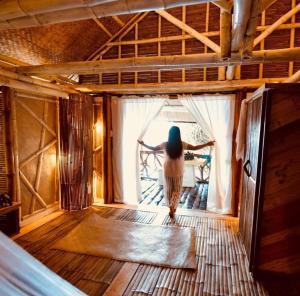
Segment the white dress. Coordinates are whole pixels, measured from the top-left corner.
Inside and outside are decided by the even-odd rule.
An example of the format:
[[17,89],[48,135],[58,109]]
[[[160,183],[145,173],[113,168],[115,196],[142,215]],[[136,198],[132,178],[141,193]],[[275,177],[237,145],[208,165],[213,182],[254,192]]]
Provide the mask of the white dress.
[[164,163],[163,167],[164,175],[164,194],[165,200],[168,206],[176,210],[181,195],[184,163],[184,150],[187,149],[188,143],[182,142],[182,148],[183,148],[181,156],[179,158],[175,159],[170,158],[166,150],[167,142],[165,142],[160,145],[160,149],[164,151]]

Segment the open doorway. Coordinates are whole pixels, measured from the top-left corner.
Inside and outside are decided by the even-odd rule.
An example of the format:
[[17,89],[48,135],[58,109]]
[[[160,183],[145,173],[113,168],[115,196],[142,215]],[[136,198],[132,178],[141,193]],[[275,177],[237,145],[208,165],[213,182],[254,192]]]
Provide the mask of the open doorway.
[[[209,138],[209,142],[215,142],[211,151],[200,151],[186,157],[193,164],[193,168],[187,169],[190,173],[187,179],[190,183],[182,186],[190,188],[183,194],[181,205],[187,208],[205,208],[212,212],[223,214],[232,214],[232,171],[231,167],[232,153],[232,137],[234,117],[234,96],[230,95],[217,94],[215,95],[194,95],[178,96],[178,100],[170,100],[165,96],[146,97],[130,96],[112,99],[113,142],[114,201],[118,203],[131,204],[137,204],[141,201],[146,204],[154,202],[163,205],[162,190],[158,193],[153,190],[153,196],[148,194],[146,201],[145,199],[146,187],[145,176],[151,181],[157,182],[158,189],[162,189],[161,175],[162,155],[158,154],[153,155],[141,152],[141,145],[137,143],[149,139],[148,144],[157,145],[167,141],[167,131],[172,124],[180,125],[184,142],[188,140],[194,149],[193,143],[200,144]],[[180,189],[176,189],[176,196],[179,192]],[[150,162],[153,157],[151,165],[145,162]],[[141,162],[143,167],[139,167]],[[201,196],[197,196],[201,191]],[[195,187],[199,184],[199,188]]]
[[[179,100],[166,100],[161,110],[155,119],[149,125],[143,139],[147,143],[151,145],[156,145],[167,140],[169,130],[171,126],[178,126],[181,131],[181,136],[183,141],[194,145],[207,143],[210,140],[208,136],[185,106],[183,106]],[[182,188],[180,199],[178,207],[188,209],[197,209],[206,210],[212,152],[212,147],[206,147],[197,151],[186,151],[184,157],[184,172]],[[165,206],[163,182],[163,151],[152,151],[143,147],[139,153],[139,157],[141,188],[141,197],[139,203],[145,205],[152,205]]]

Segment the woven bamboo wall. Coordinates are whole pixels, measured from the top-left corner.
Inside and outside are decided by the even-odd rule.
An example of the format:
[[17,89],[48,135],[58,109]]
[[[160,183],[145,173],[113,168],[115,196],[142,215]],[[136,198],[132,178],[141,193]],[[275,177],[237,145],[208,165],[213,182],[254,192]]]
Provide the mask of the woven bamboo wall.
[[13,92],[11,99],[12,101],[12,110],[15,110],[16,122],[13,122],[14,136],[13,142],[17,147],[20,187],[21,215],[24,220],[34,215],[58,206],[57,202],[59,197],[58,188],[58,176],[57,155],[58,151],[57,130],[57,101],[52,98],[45,98],[41,96],[35,96],[19,92]]

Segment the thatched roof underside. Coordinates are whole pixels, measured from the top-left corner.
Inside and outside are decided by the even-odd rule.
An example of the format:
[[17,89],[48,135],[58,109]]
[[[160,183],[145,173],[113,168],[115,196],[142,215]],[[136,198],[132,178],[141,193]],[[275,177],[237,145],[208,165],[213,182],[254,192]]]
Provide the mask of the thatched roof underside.
[[[185,37],[190,35],[153,11],[146,14],[137,24],[126,31],[133,18],[137,18],[138,14],[124,15],[116,17],[105,17],[99,19],[102,25],[97,24],[93,19],[32,28],[0,31],[0,54],[32,65],[60,63],[74,61],[116,59],[140,57],[184,55],[212,53],[212,50],[194,37]],[[226,80],[225,76],[220,77],[220,68],[216,67],[200,68],[195,68],[183,70],[141,71],[137,73],[133,71],[90,74],[80,75],[80,82],[86,84],[106,84],[113,85],[127,84],[212,81]],[[166,10],[170,15],[183,22],[196,31],[204,34],[219,47],[220,45],[220,19],[221,9],[212,3],[204,3],[185,7],[178,7]],[[254,47],[253,51],[284,49],[300,47],[300,11],[277,28],[261,42]],[[238,66],[233,79],[240,80],[270,78],[285,78],[300,70],[300,57],[292,62],[285,61],[283,62],[277,61],[273,63],[245,65]],[[281,0],[276,1],[258,16],[258,25],[255,37],[259,36],[266,29],[294,7],[299,4],[300,0]],[[172,41],[156,41],[137,44],[123,44],[127,41],[156,39],[161,37],[174,37]],[[123,28],[126,34],[120,34]],[[161,21],[161,30],[159,33],[159,25]]]

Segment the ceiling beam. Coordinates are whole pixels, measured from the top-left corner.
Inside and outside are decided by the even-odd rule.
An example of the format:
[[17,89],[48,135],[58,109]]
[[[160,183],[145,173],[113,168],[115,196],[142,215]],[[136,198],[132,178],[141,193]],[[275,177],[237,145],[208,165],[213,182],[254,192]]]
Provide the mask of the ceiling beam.
[[[155,38],[151,38],[135,40],[129,40],[113,41],[108,43],[109,46],[128,45],[142,44],[153,43],[161,42],[174,41],[186,39],[193,39],[194,37],[187,34],[185,35],[178,35],[170,36]],[[293,29],[300,28],[300,23],[292,23],[288,24],[283,24],[279,26],[276,30],[288,30]],[[209,32],[201,32],[204,36],[211,37],[216,36],[220,36],[220,31],[211,31]],[[259,32],[263,31],[270,26],[266,25],[263,25],[265,26],[257,26],[257,31]],[[230,30],[229,33],[230,35]],[[221,50],[222,52],[222,47]]]
[[86,84],[76,85],[75,88],[79,91],[87,93],[95,93],[106,92],[120,94],[138,94],[147,93],[145,94],[154,93],[164,93],[201,92],[232,91],[247,88],[256,88],[260,87],[263,83],[274,83],[283,82],[287,78],[274,78],[268,79],[266,78],[264,79],[235,80],[233,81],[210,81],[188,82],[151,83],[137,84],[123,84],[109,85],[111,84],[104,85]]
[[288,49],[266,50],[254,51],[252,56],[245,59],[241,58],[238,53],[232,54],[230,58],[226,61],[222,60],[219,54],[213,53],[196,54],[183,56],[179,55],[171,56],[141,57],[133,58],[109,59],[93,61],[72,62],[57,64],[50,64],[34,66],[21,66],[16,68],[16,72],[29,75],[48,74],[90,74],[102,72],[103,73],[110,73],[122,71],[126,72],[135,71],[143,71],[170,70],[184,68],[189,69],[203,67],[215,67],[232,65],[280,62],[298,61],[300,58],[300,47],[296,48]]
[[17,29],[47,25],[68,22],[90,19],[95,16],[98,18],[109,16],[125,14],[129,14],[147,11],[152,11],[171,8],[208,2],[212,2],[212,0],[158,0],[153,1],[145,0],[122,0],[108,1],[102,0],[88,1],[64,0],[62,1],[65,5],[62,9],[60,1],[30,1],[30,5],[24,10],[22,4],[24,0],[20,0],[21,4],[17,1],[13,0],[7,0],[8,2],[12,2],[11,5],[1,5],[0,22],[0,30],[11,29]]
[[183,22],[173,16],[167,12],[163,10],[159,10],[155,12],[171,23],[181,29],[195,38],[214,51],[214,52],[219,53],[221,52],[221,49],[219,45],[218,45],[214,42],[204,35],[195,30]]
[[254,43],[254,47],[267,37],[282,24],[286,22],[288,20],[294,15],[300,11],[300,3],[297,5],[292,9],[288,12],[282,16],[275,22],[258,36],[258,37],[255,38]]

